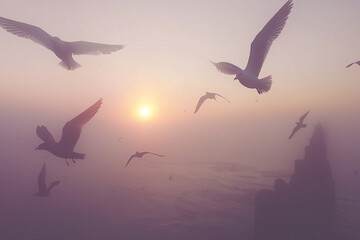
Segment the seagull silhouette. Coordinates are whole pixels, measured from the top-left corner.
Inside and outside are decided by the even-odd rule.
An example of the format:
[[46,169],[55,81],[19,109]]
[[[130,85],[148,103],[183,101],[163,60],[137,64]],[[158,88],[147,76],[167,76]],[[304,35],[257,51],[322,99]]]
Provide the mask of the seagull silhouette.
[[284,26],[289,15],[293,5],[292,0],[288,0],[283,6],[269,21],[257,35],[251,44],[250,54],[246,68],[244,70],[230,63],[226,62],[220,62],[216,63],[211,61],[219,71],[225,74],[232,75],[236,75],[234,80],[238,80],[244,86],[248,88],[255,88],[259,94],[269,91],[271,87],[272,81],[271,75],[261,79],[258,78],[261,69],[265,59],[271,46],[273,41],[279,36]]
[[46,197],[49,196],[51,191],[53,187],[58,185],[61,182],[59,181],[54,181],[49,185],[51,186],[47,187],[46,182],[46,163],[44,163],[42,168],[39,174],[38,179],[38,183],[39,191],[36,193],[34,195],[42,197]]
[[164,157],[164,155],[160,155],[155,153],[149,152],[137,152],[131,156],[125,166],[125,168],[127,167],[131,160],[135,157],[141,158],[142,157],[146,154],[150,154],[155,155],[160,157]]
[[360,61],[355,61],[357,62],[354,62],[346,66],[346,68],[348,68],[354,64],[356,64],[360,66]]
[[309,112],[308,110],[304,115],[299,118],[299,122],[296,122],[296,125],[291,134],[289,137],[290,140],[299,129],[304,128],[308,125],[303,123],[304,120],[307,116]]
[[36,131],[37,136],[43,140],[44,142],[39,145],[35,150],[46,150],[56,156],[61,158],[65,158],[67,165],[69,165],[67,159],[72,159],[75,164],[75,159],[84,159],[85,154],[79,153],[73,151],[76,144],[80,136],[82,128],[97,112],[101,106],[102,102],[101,97],[98,101],[86,110],[71,120],[66,123],[63,128],[62,136],[59,142],[55,142],[54,138],[45,126],[37,126]]
[[70,42],[64,41],[57,37],[49,35],[49,34],[40,28],[35,26],[20,22],[0,17],[0,26],[9,32],[20,37],[30,39],[35,42],[41,45],[54,52],[56,56],[62,60],[59,65],[69,70],[74,70],[82,65],[78,64],[72,57],[72,55],[80,55],[85,54],[89,55],[108,54],[123,48],[123,45],[112,45],[96,43],[81,41]]
[[223,98],[229,102],[230,104],[230,101],[221,95],[216,93],[205,92],[207,93],[201,97],[200,98],[197,105],[195,110],[194,113],[195,114],[199,109],[205,100],[209,99],[213,99],[216,100],[216,96],[222,97]]

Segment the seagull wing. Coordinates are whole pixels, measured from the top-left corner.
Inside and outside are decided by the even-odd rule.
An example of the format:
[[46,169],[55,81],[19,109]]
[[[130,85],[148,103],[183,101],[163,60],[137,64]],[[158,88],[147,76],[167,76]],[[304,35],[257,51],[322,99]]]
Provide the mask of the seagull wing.
[[46,180],[45,182],[46,174],[46,164],[45,162],[39,174],[38,178],[38,182],[39,192],[43,192],[46,191],[47,187],[46,186]]
[[80,55],[85,54],[90,55],[109,54],[113,52],[117,51],[123,48],[125,46],[121,45],[112,45],[96,43],[89,42],[83,41],[78,41],[74,42],[66,42],[66,43],[69,47],[70,48],[72,53],[76,55]]
[[309,109],[306,113],[299,118],[299,121],[302,123],[307,116],[309,112]]
[[216,63],[211,61],[209,62],[213,63],[216,68],[221,72],[225,74],[232,75],[236,75],[239,71],[240,73],[241,69],[235,65],[232,64],[227,62],[222,62]]
[[283,6],[269,21],[257,35],[253,41],[251,45],[250,54],[247,66],[245,70],[257,76],[258,76],[273,41],[278,37],[282,30],[285,24],[289,14],[293,5],[292,0],[288,0]]
[[137,154],[135,154],[131,156],[127,162],[125,168],[127,167],[130,162],[136,155]]
[[36,131],[37,136],[41,139],[46,143],[50,144],[51,145],[56,144],[56,143],[53,137],[49,131],[48,131],[46,127],[42,125],[43,126],[37,126]]
[[214,94],[220,97],[221,97],[226,100],[230,103],[231,103],[228,99],[223,96],[219,94],[216,93]]
[[54,187],[58,185],[59,185],[60,181],[56,180],[58,181],[53,181],[47,189],[47,192],[50,192],[52,189]]
[[20,22],[0,17],[0,26],[9,32],[20,37],[30,39],[35,42],[51,50],[52,50],[52,36],[40,28],[35,26]]
[[345,67],[348,68],[354,64],[355,62],[351,63],[350,64]]
[[201,97],[200,98],[197,105],[195,110],[194,113],[196,113],[199,109],[205,100],[209,98],[208,97],[207,95],[204,95]]
[[98,101],[86,110],[71,120],[69,121],[64,125],[61,139],[58,143],[64,148],[73,150],[80,136],[82,127],[95,115],[101,106],[102,102],[102,99],[99,99]]
[[296,125],[288,139],[291,139],[294,135],[300,128],[299,129],[299,125]]
[[346,68],[347,68],[353,65],[354,64],[356,64],[360,66],[360,61],[356,61],[358,62],[354,62],[346,66]]
[[155,153],[149,152],[143,152],[143,154],[150,154],[155,155],[160,157],[164,157],[164,155],[160,155]]

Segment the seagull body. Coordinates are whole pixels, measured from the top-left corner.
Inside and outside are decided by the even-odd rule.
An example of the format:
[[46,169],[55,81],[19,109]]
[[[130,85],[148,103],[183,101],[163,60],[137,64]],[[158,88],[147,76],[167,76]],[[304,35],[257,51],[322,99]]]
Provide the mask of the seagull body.
[[46,164],[45,162],[39,174],[38,179],[38,185],[39,191],[36,193],[34,195],[42,197],[46,197],[49,196],[51,191],[53,187],[57,186],[60,182],[61,181],[54,181],[49,185],[51,186],[47,187],[46,182]]
[[360,61],[355,61],[357,62],[354,62],[346,66],[346,68],[348,68],[354,64],[356,64],[360,66]]
[[226,62],[220,62],[216,63],[211,61],[219,71],[225,74],[231,75],[235,75],[234,80],[238,80],[244,86],[248,88],[257,89],[259,94],[269,91],[271,87],[272,81],[271,75],[261,79],[258,78],[261,69],[265,59],[271,46],[273,41],[279,36],[284,26],[289,15],[293,5],[292,0],[288,0],[283,6],[269,21],[257,35],[251,44],[250,56],[246,67],[244,70],[240,68],[233,64]]
[[102,103],[102,99],[99,99],[98,101],[86,110],[71,120],[66,123],[63,128],[62,136],[59,142],[55,142],[54,138],[45,126],[37,126],[36,132],[37,136],[43,140],[44,142],[39,145],[35,150],[46,150],[50,152],[54,155],[60,158],[64,158],[69,166],[67,159],[72,159],[75,164],[75,159],[84,159],[86,154],[78,153],[73,151],[76,144],[80,136],[82,128],[97,112],[100,107]]
[[304,115],[299,118],[299,122],[296,122],[296,125],[291,134],[289,137],[290,140],[299,129],[304,128],[308,125],[303,123],[304,120],[307,116],[309,112],[308,110]]
[[195,110],[194,113],[195,114],[199,109],[205,100],[209,99],[213,99],[216,100],[216,96],[218,96],[226,100],[230,103],[230,101],[221,95],[216,93],[205,92],[207,93],[201,97],[200,98],[197,105]]
[[121,49],[124,47],[121,45],[114,45],[95,43],[83,41],[79,41],[71,42],[64,41],[57,37],[49,35],[49,34],[40,28],[35,26],[20,22],[0,17],[0,26],[9,32],[20,37],[26,38],[31,40],[41,45],[54,52],[56,56],[62,60],[59,64],[60,65],[68,70],[74,70],[82,65],[78,64],[73,58],[72,55],[91,54],[89,55],[108,54]]
[[125,168],[126,167],[127,167],[131,160],[135,157],[140,158],[144,156],[146,154],[150,154],[155,155],[160,157],[164,157],[164,155],[160,155],[155,153],[149,152],[137,152],[131,156],[126,164]]

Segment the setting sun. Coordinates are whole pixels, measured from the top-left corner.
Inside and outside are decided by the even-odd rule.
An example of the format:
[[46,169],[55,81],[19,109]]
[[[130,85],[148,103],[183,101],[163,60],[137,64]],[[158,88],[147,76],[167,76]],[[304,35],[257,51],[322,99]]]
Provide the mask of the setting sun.
[[140,115],[143,117],[148,117],[149,116],[151,112],[149,108],[147,107],[142,107],[140,110]]

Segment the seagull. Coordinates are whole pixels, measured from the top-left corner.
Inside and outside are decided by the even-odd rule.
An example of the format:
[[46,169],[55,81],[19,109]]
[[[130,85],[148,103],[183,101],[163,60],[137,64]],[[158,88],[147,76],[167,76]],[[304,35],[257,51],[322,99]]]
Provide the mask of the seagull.
[[357,62],[354,62],[346,66],[346,68],[348,68],[354,64],[356,64],[360,66],[360,61],[355,61]]
[[291,134],[289,137],[290,140],[299,129],[304,128],[308,125],[303,123],[303,122],[305,118],[306,118],[309,112],[308,110],[306,113],[299,118],[299,122],[296,122],[296,125]]
[[155,153],[149,152],[137,152],[131,156],[128,161],[125,167],[126,168],[132,159],[135,157],[141,158],[142,157],[146,154],[150,154],[155,155],[160,157],[164,157],[164,155],[160,155]]
[[46,179],[46,164],[45,162],[42,168],[38,177],[38,183],[39,191],[33,195],[35,195],[41,197],[45,197],[49,196],[51,191],[53,187],[58,185],[61,182],[57,180],[52,182],[49,187],[47,187],[45,177]]
[[85,54],[90,55],[109,54],[123,48],[123,45],[112,45],[81,41],[70,42],[64,41],[57,37],[49,35],[49,34],[40,28],[35,26],[20,22],[0,17],[0,26],[9,32],[20,37],[30,39],[35,42],[54,52],[56,56],[62,60],[59,64],[61,66],[68,70],[74,70],[82,65],[78,64],[72,57],[72,55],[80,55]]
[[232,75],[236,75],[234,80],[238,80],[244,86],[248,88],[255,88],[259,94],[261,94],[270,90],[272,82],[272,78],[271,75],[261,79],[258,78],[261,69],[265,59],[271,46],[273,41],[279,36],[281,32],[284,27],[293,5],[292,0],[288,0],[283,6],[269,21],[257,35],[251,44],[250,54],[246,68],[244,70],[230,63],[226,62],[220,62],[216,63],[211,61],[219,71],[225,74]]
[[223,98],[229,102],[230,104],[230,101],[221,95],[216,93],[205,92],[207,93],[201,97],[200,98],[197,105],[195,110],[194,113],[195,114],[199,109],[205,100],[209,99],[213,99],[216,100],[216,96],[219,96]]
[[78,153],[73,151],[76,144],[80,136],[82,128],[97,112],[101,106],[102,102],[101,97],[98,101],[86,110],[71,120],[66,123],[63,128],[62,136],[59,142],[55,142],[54,138],[45,126],[37,126],[36,131],[37,136],[44,141],[34,150],[46,150],[56,156],[60,158],[65,158],[67,165],[69,165],[67,159],[72,159],[75,164],[75,159],[84,159],[86,154]]

